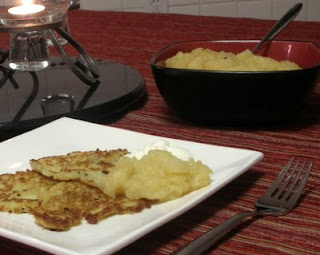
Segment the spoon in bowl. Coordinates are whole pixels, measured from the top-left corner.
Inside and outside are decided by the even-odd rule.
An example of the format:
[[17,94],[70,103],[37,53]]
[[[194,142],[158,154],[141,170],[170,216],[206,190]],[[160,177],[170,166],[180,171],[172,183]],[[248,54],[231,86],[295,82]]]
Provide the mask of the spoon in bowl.
[[299,3],[295,5],[290,9],[288,11],[271,29],[255,47],[252,51],[255,54],[263,45],[266,41],[270,41],[271,40],[281,31],[297,16],[301,9],[302,9],[303,5],[302,3]]

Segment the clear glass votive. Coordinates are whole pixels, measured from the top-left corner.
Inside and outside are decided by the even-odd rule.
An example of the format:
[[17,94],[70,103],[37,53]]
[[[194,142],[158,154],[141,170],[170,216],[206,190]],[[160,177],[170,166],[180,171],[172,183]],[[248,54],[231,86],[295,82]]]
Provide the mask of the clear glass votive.
[[11,33],[10,39],[9,62],[9,67],[15,70],[26,71],[37,71],[46,68],[49,64],[49,58],[50,58],[47,46],[47,39],[43,31],[33,31],[29,32],[25,32]]

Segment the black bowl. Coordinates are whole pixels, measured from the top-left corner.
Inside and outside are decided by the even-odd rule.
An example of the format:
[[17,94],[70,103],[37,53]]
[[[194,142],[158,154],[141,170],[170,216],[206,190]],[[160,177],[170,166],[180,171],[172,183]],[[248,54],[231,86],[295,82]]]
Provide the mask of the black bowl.
[[287,71],[256,71],[252,72],[246,71],[211,71],[168,68],[164,67],[163,61],[180,51],[187,52],[199,47],[211,49],[217,51],[224,51],[238,53],[248,49],[252,49],[259,41],[239,41],[190,41],[172,44],[162,49],[152,57],[151,64],[152,71],[159,91],[166,102],[174,111],[184,118],[195,121],[244,122],[248,123],[281,121],[298,112],[307,101],[317,83],[320,66],[320,48],[313,43],[297,41],[273,41],[259,51],[258,54],[281,60],[287,59],[298,64],[303,69]]

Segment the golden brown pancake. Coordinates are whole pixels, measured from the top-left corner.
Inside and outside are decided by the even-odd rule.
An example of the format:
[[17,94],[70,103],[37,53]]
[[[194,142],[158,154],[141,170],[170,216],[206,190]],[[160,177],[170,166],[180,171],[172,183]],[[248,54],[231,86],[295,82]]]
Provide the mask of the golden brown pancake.
[[64,155],[44,157],[39,159],[32,159],[30,162],[32,169],[48,177],[50,177],[56,180],[79,180],[87,184],[98,188],[102,190],[105,178],[116,162],[123,156],[129,152],[126,150],[118,149],[116,150],[103,151],[99,150],[80,152],[74,152]]
[[46,177],[34,171],[27,171],[23,172],[18,172],[14,174],[6,174],[0,175],[0,211],[15,213],[29,213],[34,216],[37,223],[46,228],[59,231],[63,231],[67,230],[73,226],[80,224],[84,217],[88,223],[94,224],[112,215],[118,214],[135,213],[151,206],[151,201],[142,199],[138,200],[130,200],[124,197],[111,198],[102,193],[99,189],[87,185],[79,181],[57,181]]

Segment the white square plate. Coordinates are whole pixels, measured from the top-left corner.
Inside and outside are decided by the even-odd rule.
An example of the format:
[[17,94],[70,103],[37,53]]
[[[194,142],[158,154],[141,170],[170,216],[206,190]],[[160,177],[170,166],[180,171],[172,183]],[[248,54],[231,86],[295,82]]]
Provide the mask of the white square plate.
[[160,226],[182,214],[210,196],[237,177],[263,158],[263,154],[255,151],[209,145],[155,136],[105,126],[67,118],[61,118],[37,129],[0,143],[0,174],[7,173],[13,173],[19,170],[29,169],[29,159],[52,155],[59,155],[74,151],[81,151],[100,149],[104,150],[125,148],[131,151],[141,149],[147,144],[158,141],[167,141],[172,145],[178,146],[189,150],[196,160],[200,160],[213,169],[212,182],[209,186],[173,201],[154,206],[139,213],[131,215],[117,215],[104,220],[98,224],[94,225],[84,223],[65,232],[55,232],[44,229],[36,225],[32,216],[27,214],[19,215],[0,212],[0,235],[5,237],[51,253],[63,255],[90,255],[111,254],[131,243]]

